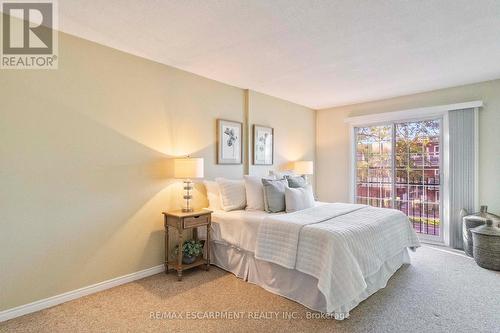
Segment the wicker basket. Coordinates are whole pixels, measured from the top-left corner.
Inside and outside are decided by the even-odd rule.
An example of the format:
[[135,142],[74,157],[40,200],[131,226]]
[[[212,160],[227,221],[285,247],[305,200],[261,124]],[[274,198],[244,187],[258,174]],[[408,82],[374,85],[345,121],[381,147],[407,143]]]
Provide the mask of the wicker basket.
[[500,216],[488,212],[488,205],[481,205],[479,212],[468,215],[467,209],[462,209],[460,213],[463,219],[462,228],[463,247],[465,252],[468,256],[473,256],[473,238],[470,229],[475,228],[484,224],[487,219],[491,219],[493,221],[493,225],[500,227]]
[[488,269],[500,271],[500,228],[494,226],[492,220],[488,219],[485,225],[472,229],[471,230],[473,237],[473,253],[476,263],[481,267]]
[[470,215],[463,217],[463,225],[462,230],[464,251],[468,256],[473,257],[473,238],[470,229],[472,229],[485,224],[486,219],[482,218],[481,216]]

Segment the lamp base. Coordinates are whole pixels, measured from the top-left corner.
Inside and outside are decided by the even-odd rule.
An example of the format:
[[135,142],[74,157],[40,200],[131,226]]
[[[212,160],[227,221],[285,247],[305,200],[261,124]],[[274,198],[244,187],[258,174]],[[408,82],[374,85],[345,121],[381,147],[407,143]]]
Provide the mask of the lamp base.
[[182,212],[193,212],[193,208],[191,207],[190,202],[192,198],[191,191],[193,189],[192,182],[191,180],[187,179],[185,180],[184,181],[184,187],[185,193],[183,197],[185,200],[185,204],[183,208],[182,206]]

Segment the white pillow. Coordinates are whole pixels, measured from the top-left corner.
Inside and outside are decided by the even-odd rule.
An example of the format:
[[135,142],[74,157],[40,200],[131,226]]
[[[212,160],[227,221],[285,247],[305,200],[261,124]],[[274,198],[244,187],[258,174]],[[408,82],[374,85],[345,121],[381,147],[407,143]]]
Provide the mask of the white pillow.
[[260,177],[246,175],[244,176],[246,195],[246,210],[259,210],[264,211],[264,194],[263,185]]
[[222,209],[220,192],[218,183],[214,181],[203,181],[207,191],[207,198],[209,203],[209,207],[208,208],[212,210],[220,210]]
[[312,191],[312,187],[309,185],[307,187],[301,188],[288,188],[290,187],[285,188],[285,198],[286,212],[288,213],[310,208],[315,206],[314,196]]
[[233,180],[222,178],[215,178],[216,182],[218,183],[221,196],[222,209],[226,211],[236,210],[240,209],[244,209],[246,205],[246,197],[245,182],[242,180]]

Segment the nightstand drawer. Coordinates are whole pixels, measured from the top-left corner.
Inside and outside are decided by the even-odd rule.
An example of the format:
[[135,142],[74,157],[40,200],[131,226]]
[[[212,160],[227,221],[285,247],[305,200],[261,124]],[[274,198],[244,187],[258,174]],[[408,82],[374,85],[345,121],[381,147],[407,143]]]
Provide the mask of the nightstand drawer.
[[182,220],[184,221],[183,228],[189,228],[197,226],[200,226],[208,224],[208,215],[199,215],[201,216],[197,216],[187,217]]

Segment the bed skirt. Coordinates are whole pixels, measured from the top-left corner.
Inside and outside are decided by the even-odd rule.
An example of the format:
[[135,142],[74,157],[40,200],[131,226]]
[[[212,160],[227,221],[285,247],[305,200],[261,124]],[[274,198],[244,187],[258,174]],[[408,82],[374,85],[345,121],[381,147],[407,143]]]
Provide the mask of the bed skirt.
[[[312,310],[326,313],[326,306],[325,297],[318,288],[318,280],[310,275],[272,263],[256,259],[253,253],[220,242],[214,241],[211,247],[212,259],[213,264],[225,270],[246,281],[257,285],[272,293],[279,295],[299,303]],[[343,305],[330,314],[332,318],[340,320],[347,318],[350,310],[354,308],[361,302],[380,289],[385,287],[390,277],[404,264],[410,264],[410,258],[407,249],[403,249],[400,253],[385,262],[376,273],[366,278],[367,288],[355,299],[348,304]]]

